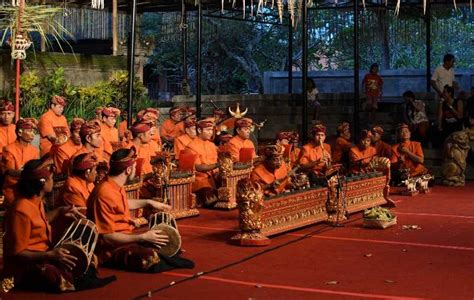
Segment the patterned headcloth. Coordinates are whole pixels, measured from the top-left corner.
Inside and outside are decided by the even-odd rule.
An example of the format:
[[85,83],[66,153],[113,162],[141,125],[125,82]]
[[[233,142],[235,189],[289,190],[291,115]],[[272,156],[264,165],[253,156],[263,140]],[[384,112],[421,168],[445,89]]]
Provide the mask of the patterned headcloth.
[[347,122],[342,122],[337,128],[337,132],[340,133],[342,133],[349,130],[350,128],[350,124]]
[[326,133],[326,127],[322,124],[317,124],[313,126],[311,130],[312,135],[315,135],[317,133]]
[[378,133],[379,135],[383,135],[384,131],[382,127],[378,126],[376,126],[372,128],[372,133]]
[[16,123],[16,130],[21,129],[37,129],[38,123],[38,122],[36,119],[32,118],[20,118]]
[[145,122],[138,122],[133,125],[132,126],[130,130],[131,130],[133,134],[145,133],[146,132],[150,130],[151,128],[150,124],[149,124]]
[[120,116],[120,109],[113,107],[105,107],[107,108],[103,108],[101,112],[102,114],[102,116],[110,117],[112,116],[116,117]]
[[235,127],[237,128],[250,127],[254,124],[253,123],[252,119],[248,118],[242,118],[235,121]]
[[72,131],[76,131],[80,130],[82,126],[85,122],[85,120],[81,118],[73,118],[72,122],[71,120],[70,129]]
[[196,126],[196,121],[192,119],[188,119],[184,121],[184,127],[186,128],[190,128]]
[[146,108],[145,110],[141,110],[137,115],[138,120],[150,120],[157,121],[159,118],[159,114],[160,114],[159,110],[158,110],[154,108]]
[[359,137],[361,141],[362,140],[368,138],[372,138],[373,136],[371,132],[372,131],[366,130],[362,130]]
[[285,139],[290,140],[292,133],[291,131],[282,131],[277,134],[276,139],[280,141]]
[[194,107],[185,107],[184,111],[185,111],[187,116],[194,115],[196,114],[196,108]]
[[15,111],[15,107],[12,102],[5,100],[3,100],[0,105],[0,112],[6,111],[13,112]]
[[290,138],[290,142],[293,143],[298,143],[299,141],[299,133],[295,131],[293,131]]
[[222,134],[218,136],[218,138],[221,144],[224,144],[230,141],[230,138],[231,140],[233,136],[230,134]]
[[81,138],[85,138],[87,136],[101,131],[101,128],[98,122],[93,120],[94,121],[88,121],[86,122],[81,126],[80,133]]
[[105,108],[102,107],[97,107],[95,110],[95,114],[98,115],[98,114],[102,114],[102,110]]
[[276,157],[283,156],[285,149],[282,145],[276,144],[274,145],[269,145],[265,146],[264,150],[264,154],[266,158],[272,158]]
[[399,131],[404,128],[410,129],[409,128],[409,126],[407,124],[403,123],[399,123],[397,127],[398,132]]
[[67,102],[65,98],[61,96],[56,95],[52,97],[51,102],[51,103],[59,105],[66,106],[67,104]]
[[21,173],[20,177],[23,179],[30,180],[34,180],[45,179],[49,177],[53,174],[54,170],[54,164],[53,160],[49,157],[46,157],[41,164],[34,169],[24,169]]
[[169,110],[169,114],[170,116],[173,115],[183,112],[183,108],[178,106],[177,106],[175,107],[174,107]]
[[[111,157],[110,162],[110,168],[115,170],[122,171],[131,166],[136,162],[137,158],[137,151],[136,149],[133,145],[130,149],[130,151],[127,156],[119,160],[113,160]],[[114,156],[112,153],[112,157]]]
[[196,126],[197,128],[201,128],[201,129],[210,127],[214,127],[215,125],[215,121],[214,123],[213,118],[207,118],[205,119],[204,119],[197,121]]
[[98,158],[94,152],[91,152],[84,155],[79,155],[74,159],[73,164],[73,169],[76,170],[87,170],[93,168],[93,167],[98,165]]

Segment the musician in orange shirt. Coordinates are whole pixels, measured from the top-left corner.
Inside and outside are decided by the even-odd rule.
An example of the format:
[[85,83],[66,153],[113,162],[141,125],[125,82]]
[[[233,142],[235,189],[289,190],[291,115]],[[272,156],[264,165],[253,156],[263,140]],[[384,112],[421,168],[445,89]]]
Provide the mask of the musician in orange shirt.
[[185,133],[174,140],[174,147],[175,159],[179,161],[179,156],[182,150],[183,152],[187,146],[192,140],[196,138],[197,135],[196,130],[196,121],[192,120],[185,120],[184,123],[185,129]]
[[51,100],[49,110],[40,117],[38,127],[41,138],[40,141],[40,156],[42,156],[49,152],[52,146],[58,139],[57,135],[55,131],[55,127],[59,127],[68,128],[68,124],[66,119],[63,115],[64,109],[67,104],[66,99],[60,96],[53,96]]
[[192,190],[196,195],[199,202],[205,205],[210,206],[214,205],[218,200],[217,195],[215,177],[218,171],[218,159],[217,146],[211,141],[214,131],[215,124],[212,118],[207,118],[196,122],[197,133],[197,137],[187,145],[186,150],[191,152],[196,155],[195,166],[195,181],[193,184]]
[[[39,289],[51,292],[58,292],[73,291],[77,289],[76,280],[70,270],[75,266],[78,259],[67,250],[62,248],[54,248],[51,239],[51,228],[50,224],[60,216],[65,216],[71,218],[79,218],[84,217],[77,208],[67,207],[61,207],[46,213],[44,207],[45,195],[51,192],[53,187],[52,171],[53,165],[52,160],[41,160],[33,159],[26,163],[20,177],[18,184],[19,196],[7,212],[5,220],[5,235],[3,239],[4,270],[6,277],[13,277],[15,288]],[[95,269],[91,266],[89,275],[95,274]],[[89,283],[88,285],[81,288],[89,288]]]
[[26,163],[30,160],[39,158],[39,154],[37,148],[31,145],[37,130],[37,121],[32,118],[26,118],[24,119],[20,119],[16,124],[16,130],[17,138],[13,143],[3,148],[2,161],[2,166],[5,176],[5,180],[3,185],[4,205],[5,207],[9,207],[15,198],[16,192],[16,184],[19,178],[21,170]]
[[285,161],[290,164],[288,166],[295,166],[298,162],[301,151],[301,148],[298,147],[299,139],[299,133],[292,131],[282,131],[277,134],[276,142],[281,145],[285,148],[284,157]]
[[151,136],[151,140],[149,144],[153,152],[154,153],[162,151],[162,142],[160,134],[160,131],[158,127],[160,113],[159,110],[152,108],[148,108],[137,113],[137,117],[140,122],[145,122],[149,124],[151,128],[150,134]]
[[109,157],[104,153],[102,145],[103,145],[103,140],[101,134],[101,127],[97,121],[93,120],[94,121],[88,121],[83,124],[79,132],[81,140],[82,146],[73,156],[73,158],[78,155],[83,153],[87,153],[94,152],[98,159],[99,163],[104,162],[108,164]]
[[128,116],[128,112],[125,110],[124,109],[121,113],[121,120],[118,126],[119,140],[122,141],[126,140],[127,139],[127,135],[126,135],[128,128],[128,119],[127,121]]
[[275,145],[269,145],[264,148],[264,158],[263,162],[255,167],[252,172],[250,178],[254,182],[259,183],[262,187],[266,196],[273,196],[279,194],[292,187],[290,179],[288,176],[290,171],[283,159],[284,149],[283,145],[277,144]]
[[151,157],[157,153],[152,151],[149,145],[150,140],[151,142],[151,137],[150,133],[151,129],[150,125],[147,123],[143,123],[139,122],[134,124],[131,128],[133,138],[132,143],[135,148],[137,152],[138,159],[142,160],[141,164],[140,173],[136,175],[140,176],[152,173],[153,171],[151,163]]
[[252,151],[252,159],[255,158],[255,147],[253,143],[250,139],[250,135],[252,130],[253,123],[252,119],[248,118],[240,118],[235,123],[234,136],[228,143],[228,145],[232,159],[235,163],[241,161],[240,156],[240,151],[245,148],[250,149],[247,151]]
[[[235,122],[239,119],[244,118],[248,111],[248,108],[246,108],[240,105],[240,103],[236,103],[228,107],[228,111],[231,116],[232,117],[228,118],[221,122],[220,126],[220,130],[222,130],[230,133],[234,131],[235,126]],[[225,126],[225,130],[221,129]]]
[[120,142],[119,137],[119,133],[117,128],[115,128],[117,117],[120,116],[120,110],[114,107],[107,107],[102,109],[101,113],[102,117],[100,125],[101,129],[101,134],[103,141],[104,152],[110,156],[113,152],[114,146],[118,148],[118,143]]
[[350,148],[354,147],[350,140],[351,138],[350,125],[348,122],[344,122],[337,128],[338,136],[336,139],[335,144],[332,150],[332,159],[333,163],[342,163],[346,168],[349,164],[349,160],[348,153]]
[[4,147],[14,142],[16,138],[15,128],[15,124],[13,122],[15,115],[15,110],[14,105],[10,102],[5,100],[0,103],[0,151],[2,151]]
[[383,135],[384,131],[380,126],[376,126],[371,129],[373,135],[372,138],[372,146],[375,147],[375,148],[377,152],[377,156],[381,157],[385,157],[391,159],[392,155],[392,150],[390,145],[384,142],[381,138]]
[[86,122],[82,119],[78,118],[74,118],[71,123],[70,128],[71,136],[65,143],[61,144],[56,144],[51,147],[50,153],[55,165],[55,174],[67,174],[70,166],[70,159],[82,146],[80,135],[81,126]]
[[169,112],[170,118],[165,120],[162,125],[160,129],[161,139],[168,144],[170,148],[173,146],[174,140],[177,137],[184,134],[184,124],[181,122],[185,115],[185,112],[182,107],[172,107]]
[[[422,147],[420,143],[415,141],[411,141],[411,133],[407,124],[401,123],[398,127],[398,135],[400,143],[396,144],[392,146],[392,156],[391,161],[393,170],[400,171],[404,169],[408,170],[411,177],[422,175],[428,173],[428,171],[423,164],[424,160],[424,156]],[[397,177],[395,173],[393,177],[395,181]]]
[[168,237],[160,230],[153,229],[140,233],[134,233],[135,223],[130,215],[130,211],[148,206],[161,210],[169,210],[170,206],[151,200],[128,199],[124,187],[127,182],[133,181],[135,177],[137,156],[135,147],[133,147],[129,149],[122,148],[113,153],[110,160],[110,170],[108,176],[94,188],[88,200],[87,214],[89,219],[95,223],[100,235],[100,242],[96,249],[101,264],[110,267],[140,272],[154,272],[159,271],[160,259],[158,255],[158,249],[168,243]]
[[321,124],[317,124],[312,127],[311,133],[313,138],[310,142],[303,146],[301,150],[301,154],[299,160],[299,164],[304,172],[308,172],[310,181],[314,183],[318,182],[320,180],[318,178],[325,175],[325,173],[331,164],[331,148],[329,144],[324,143],[326,136],[326,127]]
[[363,173],[367,173],[369,165],[371,161],[376,155],[376,149],[371,145],[372,135],[371,131],[367,130],[362,130],[359,137],[359,142],[357,146],[350,148],[349,153],[350,167],[348,172],[354,174]]

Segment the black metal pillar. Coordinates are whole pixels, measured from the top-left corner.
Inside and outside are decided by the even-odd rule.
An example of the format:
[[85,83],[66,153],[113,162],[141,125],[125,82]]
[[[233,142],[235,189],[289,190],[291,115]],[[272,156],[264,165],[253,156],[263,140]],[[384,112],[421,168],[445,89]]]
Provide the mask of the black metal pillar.
[[293,89],[292,87],[293,83],[293,69],[292,71],[293,63],[293,29],[290,18],[288,20],[288,93],[292,95]]
[[182,72],[183,80],[188,80],[187,65],[187,53],[188,49],[187,40],[187,13],[185,0],[182,0],[182,17],[181,28],[182,48],[182,66],[183,70]]
[[198,7],[198,18],[197,35],[197,61],[196,66],[197,70],[196,83],[196,113],[198,118],[202,117],[201,116],[201,83],[202,69],[201,65],[202,53],[201,49],[202,45],[202,7],[201,2],[199,2]]
[[302,117],[302,138],[303,142],[306,142],[308,137],[308,100],[307,89],[308,67],[308,28],[307,19],[308,15],[307,2],[308,1],[304,0],[302,2],[302,94],[303,98]]
[[136,0],[132,0],[131,5],[131,15],[129,36],[128,47],[128,71],[129,69],[128,76],[129,74],[128,83],[127,111],[128,113],[127,120],[127,125],[131,126],[132,122],[133,106],[133,98],[134,76],[135,48],[135,42],[136,36],[135,38],[136,16]]
[[430,1],[427,1],[426,6],[425,24],[426,30],[426,91],[429,92],[431,91],[431,16]]
[[354,53],[354,114],[353,118],[354,122],[353,126],[354,132],[354,137],[359,131],[359,119],[360,97],[360,79],[359,74],[360,68],[359,45],[359,0],[354,0],[353,10],[354,14],[354,31],[353,35]]

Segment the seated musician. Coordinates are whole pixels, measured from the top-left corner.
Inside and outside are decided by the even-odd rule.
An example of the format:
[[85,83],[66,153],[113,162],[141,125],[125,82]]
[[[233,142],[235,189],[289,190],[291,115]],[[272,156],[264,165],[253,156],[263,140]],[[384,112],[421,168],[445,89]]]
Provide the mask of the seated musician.
[[89,153],[83,153],[76,156],[72,163],[72,171],[70,175],[67,179],[61,191],[61,193],[57,203],[55,203],[55,207],[62,206],[66,206],[87,207],[87,200],[94,187],[97,175],[97,168],[98,160],[93,151]]
[[156,151],[155,153],[149,146],[149,142],[151,141],[151,128],[148,123],[136,122],[131,128],[133,138],[132,143],[135,148],[137,152],[137,158],[142,160],[140,168],[141,171],[139,175],[152,173],[153,169],[151,163],[151,157],[155,155]]
[[67,143],[53,145],[51,149],[50,153],[55,165],[55,173],[58,174],[62,173],[66,175],[70,166],[70,160],[72,157],[82,146],[80,135],[81,126],[86,122],[82,119],[78,118],[74,118],[70,125],[70,130],[71,134],[70,138],[65,142]]
[[370,162],[376,155],[376,149],[371,145],[372,135],[371,131],[367,130],[362,130],[359,137],[359,143],[355,147],[350,148],[349,153],[349,168],[348,172],[353,174],[366,173]]
[[228,111],[231,117],[224,120],[219,125],[219,129],[225,131],[229,132],[233,132],[235,127],[235,122],[239,119],[244,118],[248,111],[248,108],[246,108],[240,105],[240,103],[236,103],[228,107]]
[[282,145],[277,144],[275,145],[269,145],[264,148],[264,158],[263,162],[255,167],[252,172],[250,178],[254,182],[259,183],[262,187],[266,196],[273,196],[282,193],[287,189],[291,188],[291,182],[288,175],[290,171],[287,165],[283,160],[284,148]]
[[311,184],[322,184],[322,179],[331,164],[331,148],[329,144],[324,143],[326,136],[326,127],[321,124],[317,124],[312,127],[311,134],[313,139],[308,143],[302,147],[299,160],[300,170],[308,174]]
[[185,130],[185,134],[182,135],[178,137],[174,140],[174,147],[175,159],[179,161],[179,156],[182,150],[183,152],[187,146],[192,140],[196,138],[196,121],[192,120],[185,120],[184,122]]
[[73,291],[80,287],[75,286],[75,280],[70,270],[75,266],[77,258],[71,255],[68,250],[61,248],[52,248],[50,223],[60,216],[67,216],[71,218],[79,218],[84,217],[77,208],[69,207],[60,207],[45,214],[44,202],[46,194],[52,191],[53,185],[52,160],[46,161],[34,159],[26,163],[20,177],[18,184],[19,196],[7,212],[5,222],[5,234],[3,247],[5,272],[7,277],[13,277],[15,287],[32,289],[38,289],[55,292]]
[[88,218],[95,223],[100,235],[100,242],[96,249],[100,263],[110,267],[140,272],[152,272],[159,263],[158,249],[168,243],[168,237],[159,230],[149,230],[139,233],[134,233],[135,224],[130,215],[130,211],[148,206],[158,210],[169,210],[170,206],[151,200],[128,199],[124,187],[127,182],[133,181],[135,177],[137,156],[135,147],[128,149],[122,148],[113,153],[110,160],[110,170],[108,176],[94,188],[88,200],[87,211]]
[[26,163],[30,160],[39,158],[38,149],[31,144],[37,131],[37,121],[32,118],[25,118],[17,121],[16,126],[16,133],[17,137],[15,141],[3,148],[2,159],[2,167],[5,177],[3,186],[4,206],[7,207],[12,204],[12,203],[15,198],[16,188],[16,184],[19,178],[21,170]]
[[[128,121],[128,114],[127,110],[123,110],[121,113],[121,120],[118,126],[119,140],[122,141],[126,140],[127,139]],[[133,124],[133,121],[132,122]]]
[[105,154],[102,146],[103,144],[103,140],[101,134],[101,128],[97,121],[86,121],[81,127],[79,134],[81,139],[82,147],[74,154],[72,159],[79,154],[93,152],[97,157],[99,163],[108,163],[109,156]]
[[252,119],[248,118],[239,118],[235,123],[234,136],[228,143],[229,150],[231,155],[234,162],[240,162],[240,154],[241,150],[245,148],[249,149],[249,151],[253,151],[252,158],[255,158],[255,147],[253,143],[250,139],[250,135],[252,130],[253,123]]
[[213,114],[214,121],[216,124],[216,135],[220,135],[221,132],[225,132],[227,131],[227,127],[221,123],[225,120],[224,119],[226,114],[224,113],[226,112],[221,109],[216,107],[215,109],[214,107]]
[[379,157],[385,157],[390,159],[392,156],[392,152],[391,145],[388,144],[384,142],[381,138],[383,135],[384,131],[380,126],[376,126],[372,128],[372,145],[376,150],[378,158]]
[[53,96],[50,102],[50,106],[49,110],[40,117],[38,124],[38,129],[41,137],[40,142],[40,155],[42,156],[50,152],[50,149],[57,139],[56,133],[54,129],[56,127],[63,127],[67,128],[68,126],[67,120],[63,114],[65,106],[67,105],[66,99],[60,96]]
[[158,130],[158,125],[160,113],[158,109],[152,108],[147,108],[144,110],[139,112],[137,115],[138,120],[142,122],[146,122],[150,124],[151,128],[150,134],[151,138],[149,145],[154,153],[162,151],[162,142],[159,129]]
[[332,150],[332,159],[333,163],[341,163],[347,166],[349,158],[348,157],[348,153],[350,148],[355,147],[350,140],[351,139],[350,124],[347,122],[342,122],[342,124],[338,126],[337,130],[338,136],[336,139],[334,146]]
[[183,110],[184,110],[184,114],[183,121],[188,120],[190,120],[197,121],[196,112],[196,108],[194,107],[185,106]]
[[4,147],[12,143],[16,140],[15,126],[14,122],[15,112],[15,108],[11,101],[2,100],[0,103],[0,153]]
[[104,152],[109,156],[113,153],[113,148],[112,143],[119,143],[119,133],[117,128],[115,127],[117,119],[120,115],[120,110],[114,107],[104,107],[101,112],[102,115],[100,124],[101,130],[101,135],[103,140],[103,144]]
[[167,143],[170,149],[173,145],[175,137],[176,138],[184,133],[184,123],[181,122],[184,117],[185,113],[182,107],[172,107],[169,111],[170,118],[164,121],[160,128],[160,132],[163,143]]
[[[393,171],[409,170],[409,175],[413,177],[421,175],[428,173],[428,171],[423,164],[424,160],[424,155],[422,147],[420,143],[415,141],[411,141],[411,133],[407,124],[402,123],[398,125],[398,131],[399,143],[392,146],[392,156],[391,160]],[[394,174],[393,178],[396,180],[398,174]]]
[[189,143],[186,149],[196,155],[195,166],[196,172],[192,190],[196,195],[198,202],[207,206],[213,206],[218,200],[216,192],[216,184],[214,176],[217,174],[219,165],[218,164],[218,156],[217,147],[211,140],[214,130],[215,123],[214,123],[212,118],[207,118],[196,122],[197,136],[193,141]]
[[277,134],[276,141],[279,144],[283,145],[285,148],[285,152],[284,156],[285,160],[289,162],[291,166],[297,165],[301,150],[298,146],[299,140],[299,133],[292,131],[282,131]]

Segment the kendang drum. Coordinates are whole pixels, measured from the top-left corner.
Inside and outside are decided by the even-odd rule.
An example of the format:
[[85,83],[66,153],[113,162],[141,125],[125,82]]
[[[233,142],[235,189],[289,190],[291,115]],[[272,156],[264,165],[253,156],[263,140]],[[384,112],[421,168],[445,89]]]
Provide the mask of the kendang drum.
[[95,224],[91,221],[87,219],[80,219],[71,224],[59,242],[56,244],[55,248],[62,248],[68,250],[72,256],[77,257],[76,265],[72,270],[73,276],[80,276],[86,273],[92,261],[94,252],[99,234]]
[[160,212],[152,215],[149,220],[149,228],[161,230],[164,234],[168,236],[169,241],[167,245],[161,247],[158,251],[161,254],[166,256],[171,257],[177,254],[181,247],[181,237],[179,233],[175,219],[168,213],[164,212]]

